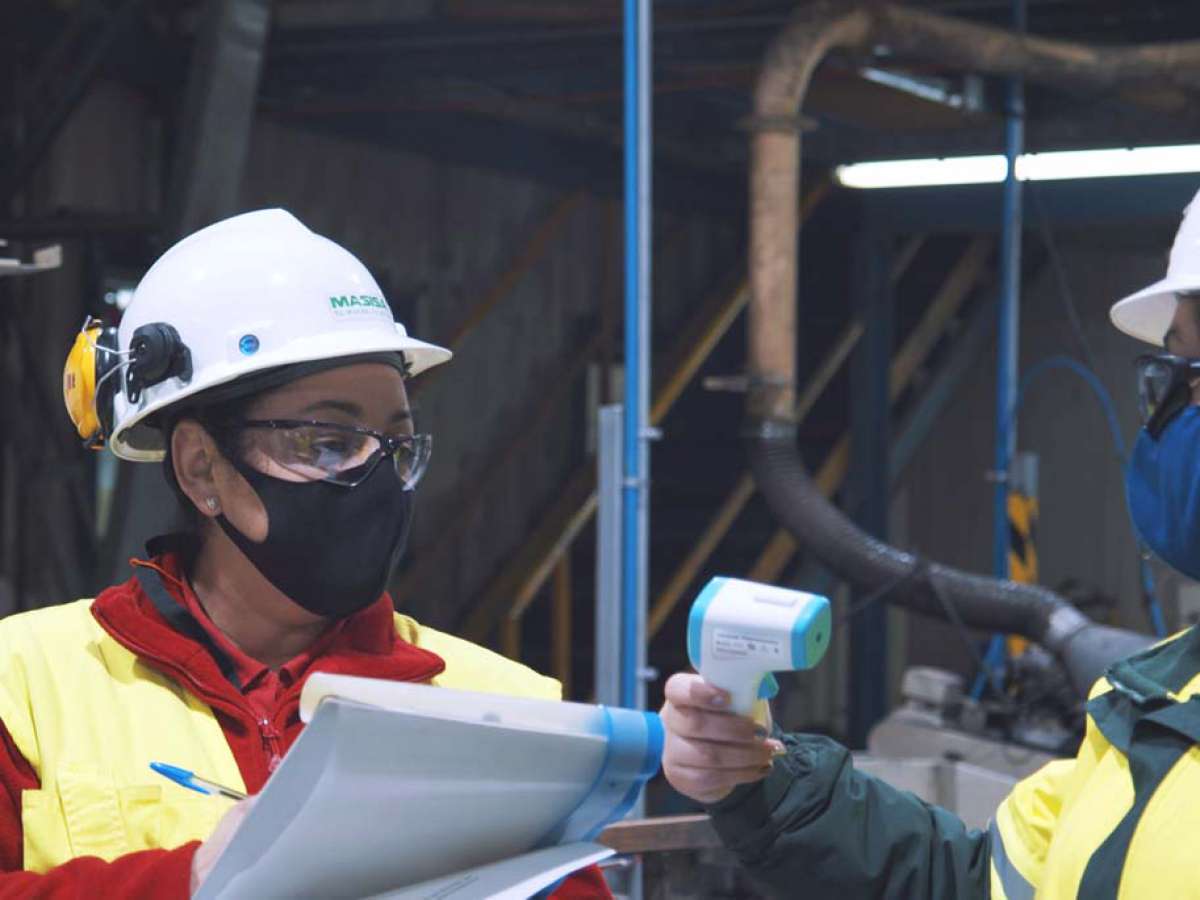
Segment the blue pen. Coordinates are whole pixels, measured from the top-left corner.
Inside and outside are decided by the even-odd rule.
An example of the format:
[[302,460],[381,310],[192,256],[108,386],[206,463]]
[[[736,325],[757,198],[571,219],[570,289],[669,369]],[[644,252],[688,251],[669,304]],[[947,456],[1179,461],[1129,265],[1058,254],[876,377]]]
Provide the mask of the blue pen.
[[151,762],[149,766],[152,770],[185,788],[210,796],[217,795],[236,800],[245,799],[247,795],[241,792],[195,775],[192,771],[175,766],[159,762]]

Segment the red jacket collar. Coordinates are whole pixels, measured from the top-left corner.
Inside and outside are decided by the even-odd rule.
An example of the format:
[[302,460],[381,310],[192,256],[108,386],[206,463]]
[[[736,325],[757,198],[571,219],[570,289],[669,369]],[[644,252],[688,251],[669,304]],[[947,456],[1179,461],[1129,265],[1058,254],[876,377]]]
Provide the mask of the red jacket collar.
[[[114,639],[156,668],[180,680],[211,703],[221,698],[240,708],[240,693],[225,676],[213,655],[202,641],[173,628],[156,608],[136,578],[103,591],[92,604],[92,613],[101,625]],[[396,636],[391,597],[385,593],[375,604],[348,618],[329,643],[313,656],[305,670],[299,673],[298,685],[308,674],[318,671],[411,682],[425,682],[444,671],[444,661],[435,654],[405,642]],[[169,595],[183,607],[182,592],[189,590],[176,553],[165,553],[150,560],[133,560],[133,564],[153,570],[160,578]]]

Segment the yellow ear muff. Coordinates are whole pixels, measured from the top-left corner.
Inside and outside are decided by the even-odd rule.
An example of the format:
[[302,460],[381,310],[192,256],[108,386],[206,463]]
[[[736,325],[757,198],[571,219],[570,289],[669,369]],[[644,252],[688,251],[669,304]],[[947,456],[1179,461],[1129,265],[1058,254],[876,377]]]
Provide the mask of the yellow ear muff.
[[117,365],[116,328],[106,328],[99,322],[89,319],[78,334],[65,362],[63,374],[63,393],[66,409],[79,435],[89,448],[99,449],[104,446],[107,435],[107,423],[111,422],[111,412],[103,408],[106,403],[111,403],[113,391],[111,385],[102,385],[103,381],[113,381],[105,377]]

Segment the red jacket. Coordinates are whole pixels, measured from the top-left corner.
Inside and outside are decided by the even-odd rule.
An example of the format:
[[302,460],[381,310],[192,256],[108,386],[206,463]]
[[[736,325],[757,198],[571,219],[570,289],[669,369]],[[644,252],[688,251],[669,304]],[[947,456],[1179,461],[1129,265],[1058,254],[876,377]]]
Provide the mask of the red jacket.
[[[248,791],[256,794],[303,728],[297,707],[304,678],[314,670],[402,681],[427,682],[445,668],[441,657],[396,638],[392,602],[388,595],[331,630],[311,648],[271,675],[279,681],[266,691],[261,678],[251,685],[254,703],[227,678],[212,650],[211,623],[195,623],[187,609],[200,609],[172,553],[138,565],[155,568],[179,610],[170,610],[176,627],[169,624],[135,578],[102,592],[91,610],[104,629],[148,665],[178,681],[213,709],[235,758]],[[0,900],[4,898],[188,898],[191,866],[198,841],[170,850],[138,851],[108,862],[95,857],[79,857],[42,874],[23,872],[22,791],[39,789],[38,775],[18,751],[0,722]],[[552,896],[558,900],[612,897],[600,872],[593,867],[570,877]],[[177,630],[181,621],[190,626],[188,635]]]

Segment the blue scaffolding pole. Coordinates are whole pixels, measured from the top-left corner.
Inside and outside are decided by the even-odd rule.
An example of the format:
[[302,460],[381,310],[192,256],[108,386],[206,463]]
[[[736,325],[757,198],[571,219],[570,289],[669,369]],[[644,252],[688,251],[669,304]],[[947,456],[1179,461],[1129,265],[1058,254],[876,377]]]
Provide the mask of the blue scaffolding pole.
[[620,702],[624,707],[644,707],[645,628],[647,585],[649,360],[651,199],[650,170],[650,55],[651,39],[650,0],[624,0],[624,90],[625,358],[622,515],[621,657]]
[[[1009,578],[1008,554],[1010,542],[1008,517],[1009,475],[1016,444],[1016,409],[1019,361],[1019,311],[1021,268],[1022,206],[1022,186],[1016,176],[1016,161],[1024,149],[1024,99],[1023,82],[1018,76],[1007,82],[1006,141],[1007,172],[1003,190],[1003,223],[1001,249],[1001,282],[997,337],[997,365],[996,424],[994,463],[993,550],[993,571],[997,578]],[[972,688],[976,698],[982,694],[987,678],[995,683],[1006,662],[1005,635],[993,635],[985,657],[985,671],[980,673]],[[1021,32],[1027,30],[1026,0],[1013,0],[1014,29]]]

